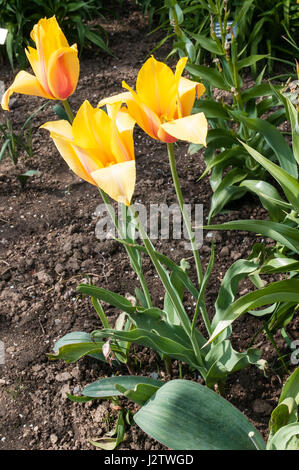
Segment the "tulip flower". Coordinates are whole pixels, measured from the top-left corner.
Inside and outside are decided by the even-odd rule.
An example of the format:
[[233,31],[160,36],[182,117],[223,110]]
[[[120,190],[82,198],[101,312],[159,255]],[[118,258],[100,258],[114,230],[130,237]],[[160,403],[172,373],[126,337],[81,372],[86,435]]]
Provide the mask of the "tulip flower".
[[9,110],[9,100],[12,93],[18,93],[36,96],[54,100],[66,100],[75,91],[79,76],[79,62],[78,58],[77,45],[75,44],[70,47],[54,15],[51,19],[43,18],[34,26],[30,36],[36,45],[36,49],[28,47],[25,52],[35,75],[22,70],[17,74],[13,83],[4,94],[2,100],[1,105],[4,110]]
[[74,173],[88,182],[99,187],[113,199],[129,206],[134,190],[136,177],[134,152],[133,131],[135,122],[129,115],[126,109],[121,108],[121,103],[116,103],[107,107],[108,115],[102,109],[94,108],[86,100],[81,106],[72,124],[65,120],[54,121],[45,123],[41,128],[47,129],[61,155]]
[[203,113],[191,114],[195,99],[200,97],[205,92],[205,86],[181,76],[188,58],[181,58],[177,64],[175,73],[165,64],[151,57],[145,63],[139,71],[136,84],[136,92],[123,81],[123,87],[129,91],[103,100],[97,105],[100,107],[108,103],[120,100],[126,103],[130,115],[147,134],[153,138],[166,143],[172,143],[179,139],[193,143],[206,145],[207,121]]

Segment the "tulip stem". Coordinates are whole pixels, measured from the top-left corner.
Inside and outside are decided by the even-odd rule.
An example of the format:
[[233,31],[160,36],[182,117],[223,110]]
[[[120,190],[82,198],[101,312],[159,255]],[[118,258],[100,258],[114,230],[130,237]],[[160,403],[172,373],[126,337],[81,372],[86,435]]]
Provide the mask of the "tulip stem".
[[[131,264],[140,282],[146,301],[148,309],[152,307],[152,303],[149,291],[142,270],[138,264],[138,262],[135,262],[134,248],[129,246],[130,245],[124,244],[126,250],[130,259]],[[108,212],[121,239],[125,239],[122,231],[108,197],[106,193],[100,188],[98,188],[106,207]]]
[[71,108],[67,99],[65,100],[63,100],[62,103],[64,107],[66,113],[70,123],[72,124],[74,119],[74,118]]
[[200,258],[196,244],[196,243],[190,220],[187,213],[186,213],[184,201],[181,188],[177,171],[175,159],[174,155],[173,144],[171,143],[167,143],[168,154],[172,176],[173,181],[178,201],[180,207],[191,244],[195,261],[198,279],[199,285],[200,285],[203,279],[203,275],[201,263]]
[[[184,201],[182,192],[177,171],[174,153],[173,144],[171,143],[167,143],[168,154],[172,176],[173,181],[178,201],[183,218],[188,234],[191,244],[197,272],[198,281],[200,288],[203,281],[203,274],[201,262],[198,250],[196,244],[194,233],[192,229],[191,222],[187,213],[186,213]],[[204,322],[209,335],[211,335],[212,331],[211,325],[209,320],[204,301],[202,298],[201,305],[201,311]]]
[[190,339],[193,349],[195,355],[199,365],[201,366],[201,372],[204,377],[204,365],[202,356],[200,350],[200,348],[195,335],[193,334],[190,320],[185,310],[177,291],[173,286],[170,280],[168,273],[161,264],[156,255],[155,249],[146,232],[138,215],[133,206],[130,206],[130,210],[137,223],[138,229],[143,241],[144,245],[153,264],[166,291],[170,298],[174,308],[181,321],[182,326]]

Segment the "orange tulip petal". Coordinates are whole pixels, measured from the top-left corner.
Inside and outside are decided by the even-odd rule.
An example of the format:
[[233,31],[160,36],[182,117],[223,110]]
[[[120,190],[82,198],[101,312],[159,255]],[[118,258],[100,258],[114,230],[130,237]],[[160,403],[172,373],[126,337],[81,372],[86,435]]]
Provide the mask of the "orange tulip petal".
[[[71,169],[76,175],[90,183],[95,185],[94,181],[82,163],[78,155],[78,148],[74,145],[72,137],[72,128],[69,122],[64,120],[56,121],[48,122],[40,127],[49,131],[50,135],[53,140],[55,145],[62,157],[66,162]],[[82,160],[82,153],[80,156]]]
[[4,110],[9,110],[9,99],[12,94],[15,93],[37,96],[49,99],[52,99],[41,86],[37,78],[29,73],[24,71],[20,71],[16,76],[13,83],[7,90],[4,94],[2,98],[1,105]]
[[59,100],[64,100],[74,93],[78,82],[79,74],[79,60],[76,46],[63,48],[57,50],[50,56],[47,69],[47,73],[48,85],[52,94]]
[[158,139],[158,133],[161,122],[159,118],[153,110],[148,107],[144,104],[136,93],[123,81],[123,87],[128,89],[131,93],[131,97],[127,99],[126,104],[128,108],[130,115],[147,134],[154,139]]
[[119,103],[126,103],[126,100],[132,98],[132,96],[130,92],[125,92],[105,98],[100,101],[97,106],[100,107],[102,107],[108,104]]
[[195,82],[183,77],[180,78],[178,91],[179,99],[179,104],[181,113],[181,117],[184,117],[190,115],[194,104],[195,98],[197,95],[197,98],[202,95],[205,91],[205,86],[200,83]]
[[207,120],[204,113],[199,113],[168,122],[161,125],[161,128],[165,130],[169,134],[174,137],[181,140],[196,144],[201,144],[206,146],[206,138],[208,129],[208,125]]
[[86,99],[79,109],[77,114],[73,122],[73,135],[75,144],[84,149],[90,149],[96,158],[101,161],[102,166],[116,162],[112,155],[111,144],[111,132],[112,134],[111,120],[103,110],[92,107]]
[[153,57],[151,57],[144,64],[139,71],[136,83],[136,92],[141,101],[156,114],[159,118],[163,116],[167,119],[172,119],[175,111],[176,103],[176,93],[177,89],[175,77],[171,69],[167,65],[162,62],[158,61]]
[[130,205],[135,186],[136,176],[135,160],[116,164],[96,171],[92,173],[92,177],[100,188],[110,196],[110,197],[118,202]]

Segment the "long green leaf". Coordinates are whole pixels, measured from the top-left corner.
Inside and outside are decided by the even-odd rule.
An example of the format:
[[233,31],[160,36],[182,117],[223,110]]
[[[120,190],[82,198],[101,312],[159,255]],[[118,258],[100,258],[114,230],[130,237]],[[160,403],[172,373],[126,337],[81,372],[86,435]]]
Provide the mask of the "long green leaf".
[[236,221],[227,222],[217,225],[208,225],[203,227],[204,229],[215,230],[237,230],[253,232],[271,238],[276,241],[287,247],[291,250],[299,254],[299,232],[297,229],[287,226],[286,224],[274,222],[266,220],[240,220]]
[[264,157],[257,151],[246,144],[240,141],[247,150],[251,156],[263,166],[277,181],[281,186],[286,196],[289,201],[293,206],[296,211],[299,211],[299,181],[282,168],[277,165]]
[[[262,134],[268,144],[274,152],[277,158],[282,169],[283,169],[293,177],[297,179],[298,175],[297,164],[290,147],[285,140],[282,135],[277,129],[277,128],[265,120],[260,119],[258,118],[252,119],[233,113],[235,115],[251,129]],[[254,158],[255,158],[249,150],[245,147]]]
[[175,450],[256,450],[248,435],[253,432],[260,448],[265,449],[265,444],[260,434],[241,412],[218,394],[206,387],[192,381],[180,380],[172,380],[161,387],[152,398],[134,415],[134,420],[141,429],[156,440],[168,447]]
[[226,328],[230,325],[243,314],[249,311],[265,305],[272,304],[276,302],[290,302],[299,303],[299,279],[288,279],[286,280],[274,282],[263,288],[242,296],[229,306],[214,330],[212,335],[206,344],[210,343]]

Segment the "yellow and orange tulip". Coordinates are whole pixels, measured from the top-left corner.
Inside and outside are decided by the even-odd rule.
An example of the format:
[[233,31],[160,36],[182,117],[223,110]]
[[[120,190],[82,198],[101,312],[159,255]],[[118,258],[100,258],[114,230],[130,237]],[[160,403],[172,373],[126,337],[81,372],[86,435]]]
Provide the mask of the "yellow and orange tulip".
[[108,115],[102,109],[94,108],[86,100],[81,106],[72,124],[65,120],[46,122],[41,128],[47,129],[61,155],[74,173],[88,182],[99,187],[113,199],[129,205],[134,191],[136,176],[133,135],[133,130],[135,122],[129,115],[126,109],[122,108],[120,102],[107,107]]
[[136,84],[136,92],[123,81],[123,87],[129,91],[103,100],[97,105],[100,107],[106,104],[121,100],[126,103],[130,115],[145,132],[153,138],[166,143],[172,143],[179,139],[193,143],[206,145],[206,138],[208,127],[207,121],[203,113],[191,114],[195,99],[200,97],[205,91],[205,86],[181,76],[187,62],[186,57],[180,59],[177,64],[175,73],[165,64],[151,57],[145,63],[139,71]]
[[36,49],[28,47],[25,52],[35,75],[22,70],[17,74],[13,83],[4,94],[2,100],[1,105],[4,110],[9,110],[9,100],[12,93],[18,93],[36,96],[56,100],[65,100],[75,91],[79,76],[79,61],[76,43],[70,47],[54,15],[51,19],[43,18],[34,26],[30,36],[36,45]]

